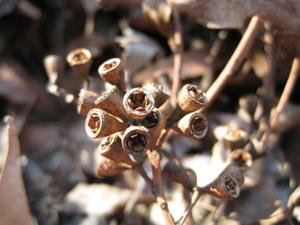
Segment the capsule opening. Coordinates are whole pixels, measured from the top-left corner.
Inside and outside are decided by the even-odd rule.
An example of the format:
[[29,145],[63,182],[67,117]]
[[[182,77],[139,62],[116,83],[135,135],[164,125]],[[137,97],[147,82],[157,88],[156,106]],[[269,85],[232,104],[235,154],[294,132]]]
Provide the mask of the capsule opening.
[[196,116],[192,118],[191,123],[191,128],[194,134],[195,133],[196,135],[203,136],[206,134],[207,128],[207,120],[204,118],[200,116]]
[[147,96],[144,92],[140,91],[136,91],[132,93],[131,94],[128,99],[128,103],[129,107],[136,111],[142,112],[147,110],[146,109],[149,103],[149,100]]
[[133,154],[138,154],[145,151],[147,148],[147,140],[146,136],[140,133],[133,133],[128,137],[127,142],[126,144],[129,151]]
[[151,113],[142,120],[142,125],[147,128],[149,129],[153,128],[158,124],[160,119],[159,114],[160,113],[152,111]]

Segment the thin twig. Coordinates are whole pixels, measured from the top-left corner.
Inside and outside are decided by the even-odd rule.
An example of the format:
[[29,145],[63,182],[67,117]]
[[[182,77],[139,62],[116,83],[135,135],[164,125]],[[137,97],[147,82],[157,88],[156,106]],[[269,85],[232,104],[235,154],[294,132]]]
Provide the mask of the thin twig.
[[264,27],[265,25],[265,49],[267,53],[268,67],[268,71],[263,80],[264,84],[264,92],[268,100],[270,100],[274,99],[275,95],[274,73],[276,68],[275,57],[275,47],[274,36],[272,32],[273,31],[272,26],[270,22],[265,22]]
[[139,178],[143,180],[146,182],[139,185],[139,183],[138,183],[140,180],[137,181],[137,183],[135,191],[128,201],[125,207],[124,212],[124,213],[128,215],[132,212],[133,208],[137,202],[146,184],[150,187],[154,186],[152,181],[147,174],[142,166],[143,165],[138,164],[135,168],[135,170],[141,177]]
[[[181,189],[182,194],[183,200],[182,198],[184,206],[187,207],[190,205],[191,201],[190,191],[186,189],[182,186],[180,187]],[[194,225],[194,221],[193,214],[191,213],[189,213],[187,218],[186,221],[185,225]]]
[[85,24],[84,30],[84,34],[86,37],[90,37],[94,33],[95,25],[95,17],[96,11],[90,11],[88,12],[87,12]]
[[180,218],[178,223],[181,223],[179,224],[184,225],[184,223],[187,218],[192,211],[193,208],[201,196],[202,196],[203,192],[201,188],[197,187],[194,191],[191,198],[191,202],[190,206],[186,209],[182,217]]
[[300,68],[300,59],[299,57],[295,57],[293,61],[292,67],[287,81],[281,96],[275,110],[274,114],[270,119],[270,126],[264,134],[261,139],[262,142],[265,142],[273,131],[273,127],[275,127],[278,121],[280,115],[284,110],[287,104],[287,103],[292,91],[297,79]]
[[180,19],[180,15],[177,8],[173,6],[173,14],[174,20],[175,30],[171,39],[172,43],[174,44],[173,48],[171,47],[173,50],[174,56],[174,70],[172,88],[171,102],[174,107],[176,104],[177,98],[177,94],[180,84],[182,70],[183,47],[182,28],[182,27]]
[[253,44],[256,39],[259,30],[261,25],[261,22],[259,18],[260,17],[254,16],[251,20],[246,30],[246,31],[237,47],[226,65],[218,77],[211,86],[208,90],[206,94],[207,94],[208,101],[205,107],[200,110],[202,111],[208,108],[214,101],[220,93],[225,85],[226,85],[233,75],[238,69],[247,55]]
[[152,191],[156,198],[156,200],[160,207],[165,218],[166,224],[169,225],[175,225],[174,219],[173,218],[169,210],[167,202],[165,197],[163,184],[162,182],[161,165],[160,167],[161,160],[161,156],[159,152],[155,150],[147,150],[147,155],[152,167],[153,177],[153,186]]

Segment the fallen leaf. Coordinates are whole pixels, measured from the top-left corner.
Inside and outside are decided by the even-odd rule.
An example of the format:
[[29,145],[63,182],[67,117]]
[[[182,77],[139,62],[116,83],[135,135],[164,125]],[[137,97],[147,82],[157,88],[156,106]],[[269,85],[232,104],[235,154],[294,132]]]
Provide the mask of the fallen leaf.
[[19,142],[16,132],[15,132],[13,120],[11,117],[6,117],[5,122],[7,123],[4,129],[2,136],[3,139],[7,139],[2,143],[5,145],[0,146],[0,149],[7,148],[7,157],[5,161],[3,169],[1,169],[2,173],[0,180],[0,210],[1,212],[0,225],[33,225],[35,224],[31,216],[26,195],[25,189],[22,178],[21,169],[20,149]]

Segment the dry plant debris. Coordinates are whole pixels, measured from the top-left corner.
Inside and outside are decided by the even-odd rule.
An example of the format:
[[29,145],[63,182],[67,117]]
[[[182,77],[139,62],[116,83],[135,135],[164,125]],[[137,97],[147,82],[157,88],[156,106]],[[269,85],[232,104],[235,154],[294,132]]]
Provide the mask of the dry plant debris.
[[0,88],[1,116],[11,114],[14,118],[8,116],[1,132],[0,171],[0,224],[86,225],[107,224],[186,224],[274,224],[299,222],[299,139],[300,128],[299,75],[300,63],[299,59],[300,5],[296,0],[253,1],[235,0],[204,1],[200,0],[112,0],[40,1],[32,0],[10,1],[5,0],[0,3]]

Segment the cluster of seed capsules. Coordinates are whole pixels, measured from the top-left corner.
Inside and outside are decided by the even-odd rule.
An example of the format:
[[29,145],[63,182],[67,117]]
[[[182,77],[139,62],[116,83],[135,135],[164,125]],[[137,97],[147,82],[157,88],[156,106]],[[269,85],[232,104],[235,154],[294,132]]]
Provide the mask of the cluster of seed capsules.
[[[98,167],[98,175],[103,176],[115,175],[121,171],[134,167],[135,164],[143,162],[146,158],[146,151],[150,149],[155,149],[159,148],[162,137],[168,129],[173,129],[182,135],[193,138],[201,139],[206,135],[208,124],[207,119],[201,112],[197,111],[203,107],[207,101],[204,93],[196,86],[191,84],[187,84],[183,86],[178,95],[178,103],[174,111],[170,103],[169,95],[165,93],[161,85],[152,84],[148,84],[142,87],[133,88],[127,91],[124,78],[124,72],[121,60],[118,58],[113,58],[100,65],[98,72],[102,79],[110,84],[105,91],[100,96],[83,89],[79,95],[78,111],[82,114],[87,114],[85,124],[85,129],[88,136],[93,139],[104,138],[99,147],[99,152],[102,157]],[[111,164],[111,168],[107,167]]]
[[[51,55],[46,57],[44,61],[46,70],[49,77],[48,91],[56,95],[63,96],[68,103],[76,102],[78,114],[86,115],[85,129],[88,136],[92,139],[103,138],[97,150],[99,156],[96,173],[102,177],[116,175],[127,169],[135,169],[141,173],[141,166],[147,157],[147,151],[159,150],[169,130],[174,130],[180,135],[190,138],[200,139],[206,136],[208,125],[208,121],[204,114],[200,112],[207,102],[205,93],[194,84],[185,84],[180,90],[177,96],[177,103],[175,107],[171,105],[169,97],[161,85],[152,83],[127,90],[122,62],[119,58],[113,58],[100,65],[98,72],[101,77],[106,83],[106,89],[101,95],[85,87],[81,89],[78,98],[68,93],[64,89],[57,86],[58,75],[62,69],[60,56]],[[180,183],[187,189],[191,191],[197,190],[222,199],[232,199],[238,197],[243,179],[241,172],[235,164],[229,164],[211,183],[204,187],[197,187],[197,177],[193,171],[184,168],[171,159],[163,168],[163,175],[176,182]],[[68,63],[83,80],[88,82],[87,76],[91,63],[91,53],[86,49],[75,49],[68,54],[67,59]]]

